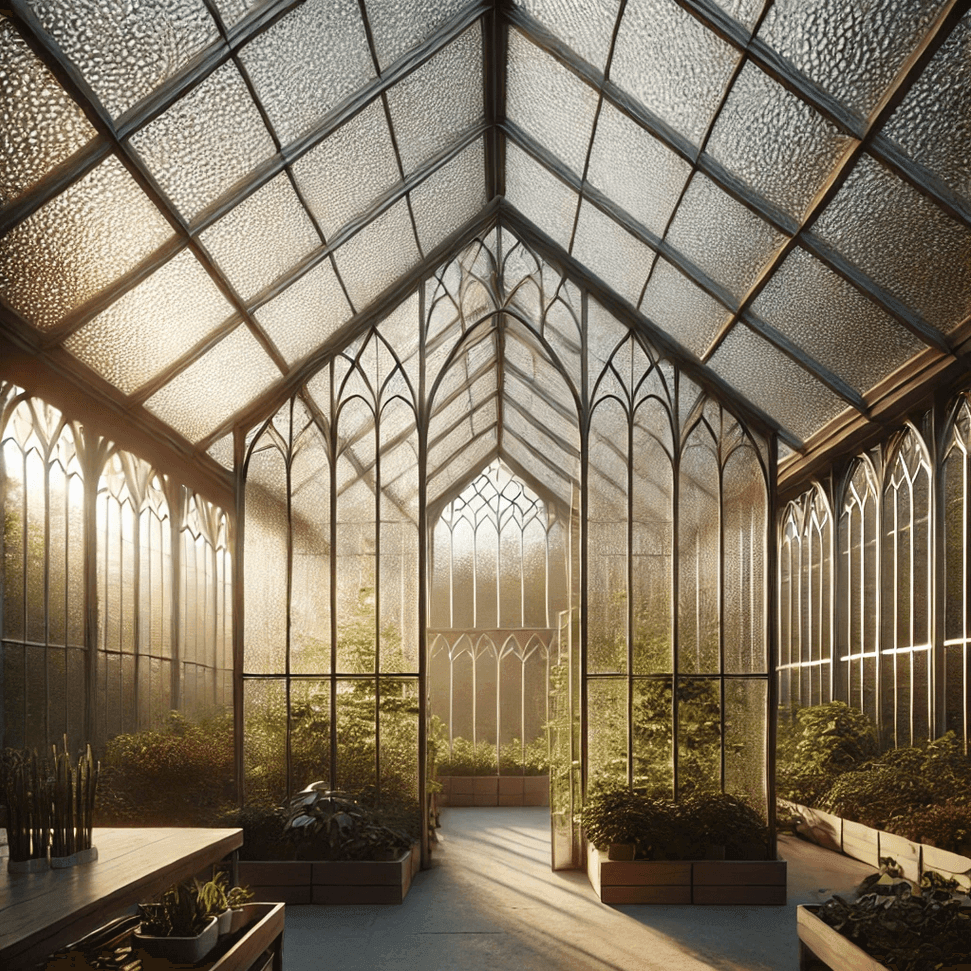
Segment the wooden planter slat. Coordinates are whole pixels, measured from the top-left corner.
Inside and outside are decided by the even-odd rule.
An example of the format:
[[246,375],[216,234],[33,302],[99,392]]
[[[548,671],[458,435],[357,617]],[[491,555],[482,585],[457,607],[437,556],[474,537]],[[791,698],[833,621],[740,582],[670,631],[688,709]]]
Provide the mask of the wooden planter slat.
[[786,887],[786,867],[779,865],[781,861],[697,861],[692,864],[692,881],[695,886],[779,886]]
[[871,957],[854,943],[827,925],[806,904],[797,907],[797,931],[800,943],[800,970],[807,971],[811,966],[809,951],[834,971],[887,971],[886,967]]
[[441,788],[435,797],[439,807],[494,806],[533,806],[540,807],[549,805],[549,776],[439,776],[437,780]]
[[600,860],[600,877],[602,886],[630,886],[634,885],[691,886],[692,878],[692,864],[688,861],[620,861]]
[[906,879],[919,883],[921,876],[921,845],[910,841],[901,836],[878,830],[879,842],[879,857],[892,857],[900,866]]
[[602,888],[600,896],[602,902],[610,904],[692,904],[692,890],[690,886],[611,886]]
[[842,829],[843,834],[842,843],[842,852],[846,855],[877,868],[879,867],[879,842],[878,831],[853,821],[844,819]]
[[309,885],[312,881],[312,863],[295,861],[269,861],[265,862],[249,861],[240,861],[239,866],[241,884],[250,886],[261,885],[285,886],[292,885]]
[[946,878],[954,878],[965,892],[971,891],[971,860],[962,855],[934,847],[927,844],[921,844],[923,871],[934,870]]

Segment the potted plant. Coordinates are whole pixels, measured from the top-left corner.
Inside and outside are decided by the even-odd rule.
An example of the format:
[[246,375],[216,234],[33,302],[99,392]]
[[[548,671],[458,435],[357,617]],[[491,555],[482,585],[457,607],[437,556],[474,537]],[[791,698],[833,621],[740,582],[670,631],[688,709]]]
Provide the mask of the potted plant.
[[232,911],[228,898],[228,878],[225,872],[219,871],[208,881],[204,883],[196,882],[194,889],[200,906],[207,917],[215,917],[217,921],[218,934],[222,936],[230,932],[232,921]]
[[227,891],[226,898],[230,911],[231,918],[230,923],[230,932],[234,933],[242,928],[246,917],[244,906],[254,899],[254,892],[247,886],[234,886]]
[[157,959],[165,959],[174,963],[195,964],[201,962],[218,940],[217,918],[208,915],[193,886],[186,884],[179,884],[166,889],[159,902],[139,905],[142,922],[134,932],[134,947]]
[[681,826],[702,847],[705,859],[764,860],[767,854],[767,827],[758,813],[740,799],[728,793],[703,791],[696,791],[685,798],[680,806],[684,820]]
[[94,762],[90,745],[86,747],[86,753],[79,758],[76,769],[72,766],[65,735],[63,752],[58,753],[55,746],[53,753],[53,772],[50,785],[51,811],[51,867],[62,868],[93,861],[98,858],[97,848],[92,845],[92,823],[99,772],[99,766]]
[[668,800],[637,792],[624,787],[606,787],[596,790],[586,801],[579,815],[579,821],[588,840],[599,849],[607,851],[609,860],[625,860],[658,858],[671,847],[673,838],[672,807]]
[[9,849],[8,870],[12,873],[35,872],[49,868],[48,858],[51,830],[51,809],[50,786],[47,772],[35,753],[7,751],[4,797],[7,809],[7,834]]

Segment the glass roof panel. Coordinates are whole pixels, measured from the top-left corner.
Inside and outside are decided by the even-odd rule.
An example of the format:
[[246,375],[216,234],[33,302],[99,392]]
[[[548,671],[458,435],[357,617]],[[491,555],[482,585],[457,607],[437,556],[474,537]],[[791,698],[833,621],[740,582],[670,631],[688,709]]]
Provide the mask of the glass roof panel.
[[332,239],[342,227],[369,208],[383,194],[400,181],[401,177],[382,102],[379,98],[370,104],[312,150],[293,163],[291,170],[300,193],[327,239]]
[[483,120],[483,70],[481,25],[478,21],[427,62],[388,90],[387,100],[403,169],[406,176],[439,152],[453,144],[459,135]]
[[52,169],[90,141],[96,133],[81,110],[60,86],[45,65],[36,57],[9,20],[0,15],[0,132],[4,133],[0,141],[0,208],[14,200]]
[[529,472],[548,492],[566,506],[570,505],[574,483],[577,477],[577,463],[571,463],[558,467],[552,466],[511,435],[503,438],[502,455]]
[[514,207],[565,250],[569,249],[578,203],[578,194],[508,138],[506,144],[506,197]]
[[921,341],[849,284],[802,249],[796,249],[791,253],[753,304],[753,312],[788,337],[811,356],[862,393],[866,391],[926,346]]
[[639,303],[644,284],[650,271],[655,255],[654,251],[585,199],[581,204],[572,255],[608,284],[620,295],[636,307]]
[[814,224],[814,232],[933,326],[947,333],[971,314],[971,230],[953,220],[929,200],[869,156],[862,157],[835,199]]
[[245,325],[241,325],[183,371],[146,401],[145,407],[192,442],[200,441],[236,412],[250,403],[280,378],[280,373]]
[[612,81],[696,145],[700,143],[711,122],[739,56],[737,51],[702,25],[673,0],[630,0],[625,9],[616,42],[609,74]]
[[828,421],[846,409],[846,402],[814,378],[803,368],[771,344],[742,324],[736,324],[708,362],[712,369],[756,405],[802,439],[806,439]]
[[104,311],[66,340],[65,347],[125,394],[132,393],[210,334],[232,315],[234,309],[190,251],[186,249],[112,304]]
[[69,313],[97,295],[173,236],[173,230],[116,157],[111,156],[0,239],[0,294],[35,327],[47,331]]
[[801,218],[839,159],[853,141],[793,94],[749,61],[741,70],[718,117],[706,146],[706,152],[767,200],[796,218]]
[[246,16],[246,14],[267,2],[267,0],[213,0],[215,7],[221,16],[226,27],[231,28]]
[[598,98],[597,92],[586,84],[554,58],[532,43],[516,29],[510,27],[508,47],[506,105],[507,118],[546,149],[578,177],[582,177]]
[[849,5],[841,0],[777,0],[771,5],[757,36],[776,50],[800,71],[863,117],[869,113],[944,5],[944,0],[874,0],[870,3]]
[[765,5],[765,0],[713,0],[717,5],[750,31],[753,29]]
[[203,0],[168,0],[164,3],[150,2],[105,3],[101,0],[29,0],[29,5],[46,31],[77,68],[111,116],[116,118],[177,74],[193,57],[219,38],[217,28]]
[[314,350],[351,316],[351,309],[329,260],[325,260],[302,276],[276,297],[255,311],[254,315],[263,330],[291,366]]
[[969,12],[960,21],[884,127],[883,135],[893,140],[909,155],[936,175],[966,200],[971,201],[971,153],[967,150],[971,141],[971,18]]
[[642,313],[697,357],[703,357],[713,338],[730,315],[729,311],[660,256],[650,277],[640,308]]
[[649,230],[659,236],[663,235],[665,228],[691,172],[691,165],[673,152],[606,100],[598,118],[587,176],[588,181]]
[[277,150],[240,74],[232,62],[227,62],[159,117],[131,137],[131,142],[162,189],[187,221],[193,219],[199,212]]
[[619,0],[531,0],[514,0],[514,4],[522,8],[553,34],[562,40],[583,59],[600,71],[604,71],[619,7]]
[[250,300],[322,244],[286,173],[281,173],[199,235],[201,240],[229,281],[244,300]]
[[620,343],[628,338],[631,329],[620,321],[597,301],[591,297],[588,301],[587,320],[588,350],[588,369],[591,382],[595,380]]
[[417,291],[399,304],[379,325],[379,331],[403,364],[416,395],[419,385],[419,373],[420,361],[418,356],[420,332],[419,309],[419,301]]
[[427,498],[432,504],[468,475],[469,470],[476,468],[479,464],[495,454],[497,446],[496,431],[491,431],[472,442],[457,455],[454,460],[440,467],[429,478]]
[[558,398],[565,397],[566,393],[562,380],[545,368],[542,379],[550,383],[531,383],[512,371],[506,371],[503,391],[506,397],[518,403],[523,414],[539,432],[553,437],[568,445],[575,445],[579,451],[578,427],[575,417],[573,420],[551,405],[543,395],[537,393],[536,388],[541,388],[545,391],[552,392],[549,397]]
[[285,144],[316,127],[328,111],[376,76],[357,0],[307,0],[241,49],[239,57],[281,142]]
[[667,242],[701,269],[712,279],[726,288],[736,299],[741,300],[786,238],[753,213],[725,193],[706,177],[696,172],[679,207],[667,236]]
[[368,226],[342,245],[335,253],[335,262],[355,309],[360,312],[380,293],[416,264],[420,259],[406,200],[402,199],[373,220]]
[[234,436],[232,432],[215,441],[206,452],[211,457],[226,469],[231,470],[234,468]]
[[449,235],[479,213],[486,203],[484,156],[484,139],[479,138],[451,160],[436,171],[409,193],[422,250],[427,255]]
[[383,72],[400,57],[432,36],[436,30],[464,7],[469,5],[469,0],[368,0],[365,4],[380,68]]

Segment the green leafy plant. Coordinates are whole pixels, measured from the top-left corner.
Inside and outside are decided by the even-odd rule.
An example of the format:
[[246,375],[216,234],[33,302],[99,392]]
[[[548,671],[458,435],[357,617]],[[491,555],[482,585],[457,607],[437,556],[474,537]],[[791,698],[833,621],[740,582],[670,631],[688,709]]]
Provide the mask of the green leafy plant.
[[931,796],[929,788],[920,776],[891,765],[875,763],[861,769],[843,773],[837,777],[827,791],[816,802],[817,808],[877,829],[893,829],[895,821],[929,804]]
[[100,765],[94,761],[90,744],[86,748],[86,752],[78,760],[76,768],[72,765],[65,734],[62,753],[53,748],[52,775],[50,783],[51,807],[51,854],[55,857],[67,857],[92,846],[93,818]]
[[499,759],[499,774],[504,775],[514,775],[537,776],[549,774],[549,744],[545,734],[524,745],[516,738],[500,748]]
[[962,801],[952,800],[940,805],[933,805],[895,821],[895,832],[910,840],[927,844],[953,852],[960,852],[971,844],[971,806]]
[[443,752],[438,763],[438,774],[445,776],[474,776],[495,775],[497,771],[496,750],[494,744],[485,741],[474,744],[469,740],[458,736],[452,739],[451,752]]
[[698,842],[704,845],[725,845],[727,857],[731,859],[744,857],[754,845],[763,846],[767,844],[768,834],[766,823],[754,809],[742,800],[728,793],[701,791],[696,791],[685,798],[679,805],[678,818],[683,820],[682,828],[690,831]]
[[196,882],[194,890],[200,906],[207,916],[217,916],[224,913],[230,906],[228,898],[229,881],[225,872],[219,871],[208,881],[204,883]]
[[234,910],[238,910],[254,899],[254,892],[247,886],[233,886],[227,892],[227,903],[230,908]]
[[4,796],[7,809],[7,831],[10,859],[19,862],[46,857],[50,841],[51,829],[51,785],[49,768],[36,754],[25,751],[18,753],[10,751],[6,761],[7,765]]
[[674,806],[668,800],[622,787],[604,786],[589,794],[577,818],[587,839],[600,850],[607,850],[610,844],[634,844],[636,858],[654,858],[671,847],[674,837]]
[[142,918],[142,933],[153,936],[166,937],[192,937],[198,935],[208,923],[209,917],[194,888],[187,884],[177,884],[165,890],[158,902],[139,905],[139,911]]

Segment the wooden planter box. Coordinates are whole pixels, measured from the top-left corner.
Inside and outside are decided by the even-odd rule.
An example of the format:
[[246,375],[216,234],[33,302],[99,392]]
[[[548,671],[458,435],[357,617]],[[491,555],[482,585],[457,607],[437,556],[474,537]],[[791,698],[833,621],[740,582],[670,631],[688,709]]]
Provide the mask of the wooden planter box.
[[287,904],[373,904],[377,903],[398,904],[402,903],[420,866],[420,850],[417,843],[410,852],[393,861],[239,861],[239,883],[250,887],[258,899],[281,901]]
[[435,795],[438,807],[499,806],[549,806],[549,776],[491,776],[439,776],[437,780],[441,786],[441,791]]
[[607,860],[607,855],[587,843],[587,871],[591,884],[603,903],[638,903],[765,905],[784,905],[786,901],[786,861],[641,861],[624,862]]

